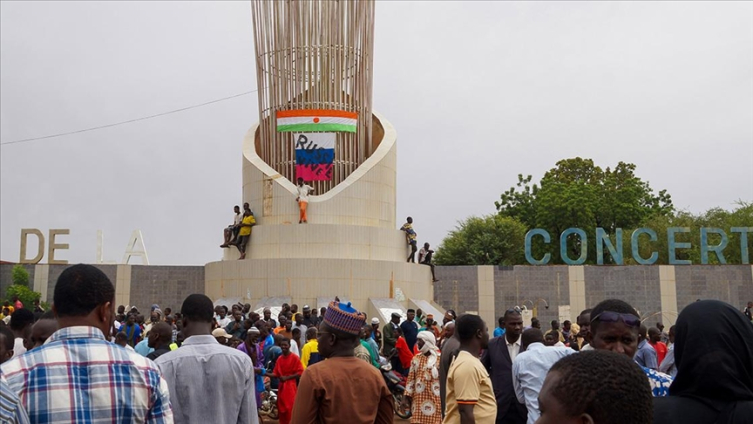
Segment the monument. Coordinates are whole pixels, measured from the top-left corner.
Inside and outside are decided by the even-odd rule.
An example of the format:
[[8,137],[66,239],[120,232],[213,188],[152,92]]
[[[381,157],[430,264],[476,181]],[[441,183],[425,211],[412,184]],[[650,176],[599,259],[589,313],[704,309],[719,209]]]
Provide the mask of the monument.
[[[295,303],[320,306],[337,296],[373,316],[388,317],[390,310],[413,306],[432,311],[433,291],[429,267],[405,262],[409,251],[404,232],[398,230],[405,217],[396,218],[397,141],[395,130],[385,117],[372,110],[374,1],[347,1],[309,0],[305,1],[252,1],[259,111],[258,122],[249,129],[243,141],[242,201],[248,202],[256,218],[245,259],[240,261],[237,249],[224,249],[224,259],[205,265],[206,294],[215,299],[236,299],[253,304],[279,304],[291,298]],[[295,180],[300,177],[315,189],[308,202],[308,223],[300,224]]]

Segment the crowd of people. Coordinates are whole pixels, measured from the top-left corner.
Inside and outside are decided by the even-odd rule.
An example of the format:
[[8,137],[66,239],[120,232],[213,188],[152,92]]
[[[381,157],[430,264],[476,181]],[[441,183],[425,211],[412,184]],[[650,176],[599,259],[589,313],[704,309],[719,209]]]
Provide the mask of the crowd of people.
[[[478,315],[447,311],[440,322],[420,310],[408,309],[405,317],[396,311],[385,325],[335,298],[325,309],[286,303],[275,317],[269,307],[257,314],[249,304],[215,305],[205,294],[188,295],[177,312],[151,304],[147,318],[135,307],[114,306],[114,286],[98,268],[86,264],[68,267],[56,281],[52,311],[30,310],[15,304],[8,323],[0,319],[0,422],[21,423],[176,422],[257,423],[265,384],[276,389],[280,423],[391,423],[396,409],[409,410],[411,423],[715,423],[749,423],[753,414],[753,324],[749,316],[718,300],[699,301],[685,307],[667,334],[660,323],[646,330],[635,308],[620,299],[608,299],[580,313],[576,323],[551,321],[551,329],[542,332],[538,318],[525,327],[519,308],[507,309],[490,339],[488,327]],[[404,394],[397,406],[381,372],[389,366],[405,378]]]

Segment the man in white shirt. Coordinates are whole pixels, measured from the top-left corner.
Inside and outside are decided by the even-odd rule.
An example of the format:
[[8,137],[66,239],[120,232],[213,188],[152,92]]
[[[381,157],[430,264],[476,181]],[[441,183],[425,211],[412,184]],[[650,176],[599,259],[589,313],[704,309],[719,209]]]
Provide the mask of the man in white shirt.
[[311,186],[304,184],[304,179],[299,177],[297,180],[298,185],[297,188],[297,196],[296,200],[299,204],[300,212],[299,219],[299,223],[307,223],[307,205],[309,200],[308,196],[313,193],[314,189]]
[[183,331],[186,337],[180,348],[160,356],[154,362],[159,368],[172,394],[177,394],[170,399],[176,424],[189,423],[241,423],[258,424],[258,418],[254,390],[254,367],[248,355],[236,349],[231,349],[218,343],[212,333],[212,301],[204,294],[192,294],[187,297],[181,308]]
[[214,309],[215,314],[215,318],[220,328],[224,328],[232,321],[227,315],[227,311],[226,307],[218,305]]
[[144,325],[143,338],[145,339],[148,335],[152,327],[156,324],[162,321],[162,313],[160,309],[156,309],[151,312],[150,316],[150,320]]
[[300,313],[295,315],[295,324],[291,328],[294,330],[299,329],[301,336],[296,340],[300,342],[301,346],[305,344],[305,335],[308,328],[307,326],[303,324],[303,317]]
[[127,342],[127,338],[126,334],[122,332],[118,332],[115,336],[115,338],[114,343],[131,351],[135,352],[135,349],[128,344]]
[[419,251],[419,256],[418,256],[420,264],[428,265],[431,269],[432,279],[434,283],[438,281],[435,276],[435,265],[431,261],[432,256],[434,251],[430,249],[430,245],[427,241]]
[[25,353],[27,350],[24,345],[24,341],[30,334],[32,326],[34,322],[34,314],[29,310],[21,308],[14,311],[11,317],[10,324],[10,328],[14,335],[15,339],[13,352],[13,357],[19,356]]
[[300,328],[295,328],[291,331],[293,336],[290,340],[290,352],[295,354],[300,357],[301,356],[299,347],[298,346],[301,336],[301,332]]
[[576,352],[568,347],[548,347],[543,344],[544,338],[541,330],[533,328],[523,332],[521,346],[523,352],[519,353],[513,363],[512,373],[513,377],[513,385],[518,401],[525,404],[528,411],[527,424],[534,424],[539,417],[538,397],[549,369],[560,359]]
[[234,214],[233,224],[229,226],[224,229],[224,243],[220,247],[224,248],[228,248],[237,238],[238,233],[243,216],[240,211],[240,207],[235,204],[234,209],[235,216]]

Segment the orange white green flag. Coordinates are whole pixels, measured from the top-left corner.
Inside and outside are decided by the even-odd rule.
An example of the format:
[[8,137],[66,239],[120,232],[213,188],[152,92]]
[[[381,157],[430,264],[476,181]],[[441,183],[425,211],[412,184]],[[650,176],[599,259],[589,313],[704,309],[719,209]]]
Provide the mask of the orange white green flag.
[[292,110],[278,111],[276,115],[278,132],[320,132],[324,131],[329,132],[356,132],[358,113],[339,110],[311,109],[304,109],[300,110]]

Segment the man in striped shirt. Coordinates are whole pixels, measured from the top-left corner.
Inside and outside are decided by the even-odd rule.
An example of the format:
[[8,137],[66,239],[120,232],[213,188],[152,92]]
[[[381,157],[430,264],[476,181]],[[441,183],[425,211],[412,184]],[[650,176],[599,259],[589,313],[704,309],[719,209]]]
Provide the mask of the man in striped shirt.
[[14,358],[0,366],[1,379],[18,396],[29,415],[30,421],[36,423],[173,423],[173,416],[168,395],[168,386],[153,363],[140,355],[107,341],[106,337],[112,325],[114,313],[114,287],[105,274],[95,266],[81,264],[68,267],[60,276],[55,287],[53,308],[60,329],[51,335],[47,343],[19,357]]
[[8,387],[3,381],[0,381],[0,422],[10,424],[29,424],[29,419],[26,412],[21,404],[18,398]]

